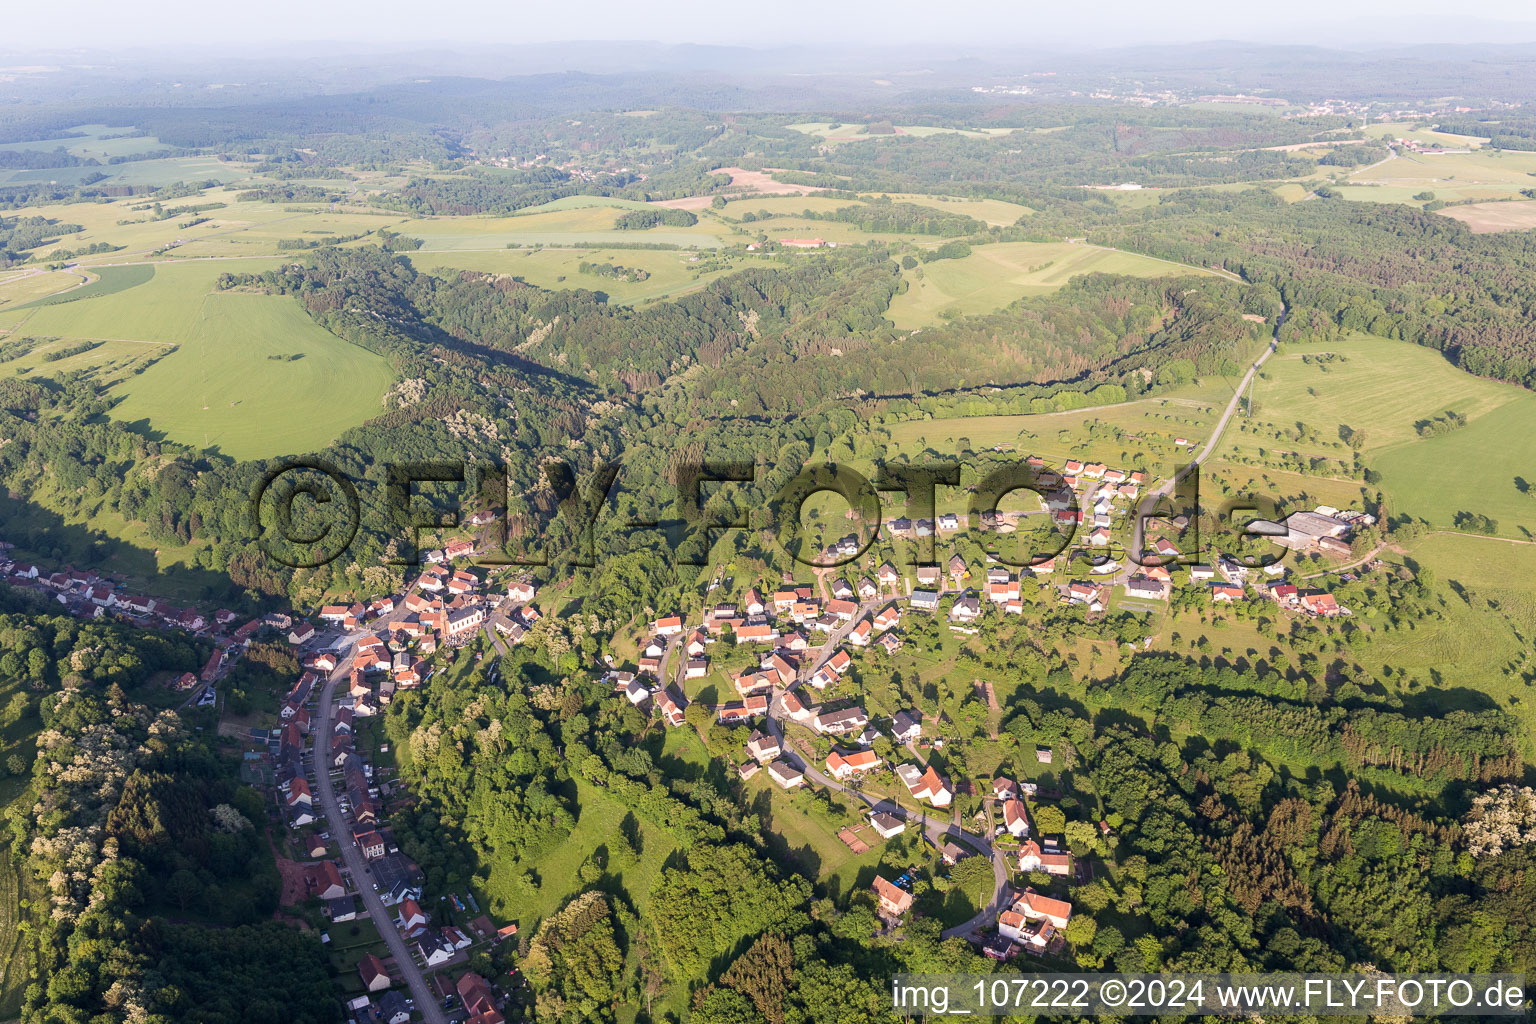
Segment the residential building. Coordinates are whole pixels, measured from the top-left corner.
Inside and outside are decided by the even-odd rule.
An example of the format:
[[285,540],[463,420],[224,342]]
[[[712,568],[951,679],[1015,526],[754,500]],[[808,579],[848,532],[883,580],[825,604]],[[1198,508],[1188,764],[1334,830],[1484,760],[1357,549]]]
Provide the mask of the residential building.
[[1019,870],[1027,872],[1042,871],[1055,876],[1064,877],[1072,874],[1072,858],[1070,852],[1061,850],[1053,844],[1047,849],[1031,839],[1024,842],[1019,852]]
[[833,750],[826,759],[827,773],[840,782],[876,769],[883,763],[873,751],[867,750],[846,754]]
[[366,991],[371,992],[378,992],[389,988],[392,982],[383,962],[379,957],[371,953],[366,953],[358,963],[358,971]]
[[804,781],[804,774],[793,766],[783,760],[774,760],[767,767],[768,774],[778,785],[787,790],[802,785]]
[[885,879],[884,877],[877,875],[872,887],[878,898],[880,912],[885,915],[900,918],[911,908],[913,900],[912,894]]
[[909,711],[900,711],[893,717],[891,730],[892,735],[897,742],[903,744],[913,742],[922,736],[922,716],[920,711],[914,709]]

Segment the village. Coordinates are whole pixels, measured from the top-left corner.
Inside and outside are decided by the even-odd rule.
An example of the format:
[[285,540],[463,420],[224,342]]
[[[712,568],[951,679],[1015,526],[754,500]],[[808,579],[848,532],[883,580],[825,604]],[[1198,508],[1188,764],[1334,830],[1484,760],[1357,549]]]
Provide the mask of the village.
[[[715,660],[729,660],[729,692],[708,706],[709,719],[722,726],[749,729],[735,768],[743,784],[761,774],[786,793],[819,786],[850,796],[865,806],[864,823],[840,834],[855,853],[916,827],[945,866],[976,855],[993,860],[995,886],[990,904],[971,920],[944,932],[969,938],[991,957],[1062,955],[1073,908],[1065,888],[1093,876],[1089,864],[1075,862],[1064,835],[1043,833],[1033,821],[1040,800],[1061,794],[1032,782],[996,777],[989,793],[977,793],[975,780],[945,778],[923,755],[944,743],[925,736],[924,714],[912,707],[879,718],[839,689],[858,657],[872,668],[901,649],[903,616],[930,616],[955,633],[972,636],[1024,613],[1032,587],[1096,617],[1112,607],[1137,610],[1181,591],[1213,608],[1248,600],[1268,602],[1284,613],[1326,619],[1351,614],[1328,591],[1291,582],[1283,561],[1253,568],[1223,554],[1210,566],[1190,562],[1175,541],[1189,525],[1187,516],[1158,521],[1142,565],[1113,557],[1112,530],[1126,528],[1145,475],[1070,459],[1059,474],[1031,456],[1038,484],[1039,510],[986,513],[976,524],[983,533],[1014,534],[1029,515],[1049,517],[1058,530],[1092,527],[1084,542],[1027,566],[973,565],[957,552],[942,562],[898,565],[880,555],[904,544],[957,536],[970,525],[967,516],[949,513],[915,521],[899,517],[882,525],[883,547],[867,549],[865,573],[817,570],[815,583],[754,581],[734,601],[705,598],[700,615],[664,614],[650,623],[650,637],[639,642],[634,669],[610,665],[606,678],[616,695],[672,728],[689,728],[690,691],[716,675]],[[1294,514],[1264,534],[1282,548],[1339,561],[1350,557],[1350,533],[1373,520],[1367,514],[1326,508]],[[872,888],[888,927],[897,927],[913,905],[913,871],[875,879]],[[837,538],[821,552],[829,560],[860,553],[858,537]],[[984,810],[965,821],[954,803],[958,792],[983,798]],[[1082,565],[1087,577],[1052,583],[1055,572]],[[732,589],[737,582],[718,573],[708,590]],[[1042,746],[1035,758],[1049,766],[1053,751]],[[1097,822],[1100,839],[1113,835],[1109,822]],[[884,759],[876,745],[899,753]]]
[[[455,541],[426,555],[426,566],[405,591],[364,604],[323,606],[316,614],[325,632],[306,622],[291,627],[287,641],[304,651],[305,670],[283,702],[275,741],[268,742],[274,764],[273,787],[287,824],[311,857],[324,857],[335,845],[341,856],[294,865],[303,882],[292,895],[322,900],[334,940],[339,926],[366,918],[383,943],[346,958],[354,967],[356,995],[345,1006],[352,1021],[399,1024],[421,1009],[428,1019],[464,1020],[471,1024],[501,1024],[511,977],[492,982],[466,967],[473,952],[517,935],[516,922],[498,926],[479,910],[472,892],[449,894],[434,912],[421,905],[425,879],[419,867],[399,849],[388,823],[388,806],[410,796],[385,778],[358,737],[370,719],[386,710],[396,693],[425,685],[435,672],[429,660],[441,650],[457,654],[474,636],[483,634],[498,651],[521,640],[540,614],[532,603],[536,589],[524,580],[508,580],[492,594],[477,571],[452,566],[475,554],[472,542]],[[373,756],[388,753],[375,737]]]
[[[1156,521],[1145,565],[1122,561],[1111,537],[1128,526],[1145,474],[1070,459],[1059,474],[1034,457],[1039,509],[985,512],[975,524],[981,533],[1007,537],[1038,515],[1067,536],[1089,529],[1074,545],[1024,566],[970,564],[958,551],[942,562],[896,565],[901,545],[935,543],[969,528],[969,517],[952,513],[883,525],[884,559],[869,553],[866,573],[817,571],[814,583],[758,581],[733,600],[707,601],[692,622],[679,612],[656,618],[631,670],[609,659],[605,677],[618,697],[673,729],[689,727],[687,687],[709,675],[717,651],[752,652],[729,676],[731,696],[707,707],[712,721],[751,729],[735,771],[744,784],[761,773],[785,793],[818,785],[849,796],[866,806],[864,825],[839,835],[854,852],[916,828],[946,866],[980,855],[993,863],[993,897],[976,917],[944,932],[969,938],[992,958],[1062,955],[1072,912],[1067,886],[1092,876],[1061,834],[1043,834],[1035,820],[1041,801],[1059,793],[1000,776],[980,795],[973,780],[949,780],[922,754],[939,746],[916,707],[879,719],[838,689],[857,657],[891,657],[901,650],[903,615],[934,616],[963,636],[1024,614],[1030,587],[1093,615],[1106,613],[1118,585],[1120,608],[1167,599],[1181,585],[1216,605],[1263,599],[1290,613],[1326,618],[1350,614],[1327,591],[1293,584],[1281,562],[1255,568],[1223,555],[1211,566],[1189,563],[1176,543],[1187,517]],[[312,619],[276,612],[244,622],[224,608],[209,614],[126,593],[101,576],[0,558],[0,568],[15,584],[51,595],[72,614],[186,631],[214,642],[203,672],[182,674],[172,684],[188,704],[215,705],[219,680],[257,634],[282,636],[302,660],[303,671],[281,701],[274,727],[248,730],[245,775],[269,793],[301,859],[283,860],[286,904],[319,903],[332,944],[346,928],[371,941],[344,951],[354,978],[346,1010],[353,1021],[401,1024],[424,1005],[473,1024],[499,1024],[513,978],[494,983],[466,968],[471,953],[517,934],[517,923],[495,925],[466,890],[434,913],[423,907],[424,874],[399,847],[388,824],[388,806],[405,795],[375,760],[388,748],[361,735],[398,693],[429,684],[439,664],[482,636],[497,652],[522,641],[539,616],[533,583],[516,577],[491,585],[473,565],[475,542],[458,538],[424,554],[424,567],[403,591],[369,601],[321,606]],[[1345,560],[1351,533],[1371,517],[1326,507],[1292,514],[1270,536],[1282,548]],[[876,877],[871,888],[887,927],[897,928],[913,906],[913,871]],[[985,797],[985,810],[964,821],[954,803],[958,792]],[[828,559],[860,553],[855,535],[826,546]],[[1082,565],[1085,576],[1052,583],[1054,573]],[[888,744],[901,756],[883,759],[874,747]]]

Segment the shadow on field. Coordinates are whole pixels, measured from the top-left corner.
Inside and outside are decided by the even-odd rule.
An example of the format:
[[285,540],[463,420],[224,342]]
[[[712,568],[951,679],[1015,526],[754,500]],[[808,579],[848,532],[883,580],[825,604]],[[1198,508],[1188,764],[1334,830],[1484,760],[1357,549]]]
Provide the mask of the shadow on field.
[[40,570],[93,569],[119,583],[125,590],[147,589],[151,596],[188,600],[199,597],[225,603],[238,600],[243,591],[221,573],[177,564],[162,573],[153,552],[122,541],[100,530],[66,522],[59,514],[26,501],[11,493],[0,493],[0,523],[4,523],[4,539],[17,546],[13,557],[37,562]]

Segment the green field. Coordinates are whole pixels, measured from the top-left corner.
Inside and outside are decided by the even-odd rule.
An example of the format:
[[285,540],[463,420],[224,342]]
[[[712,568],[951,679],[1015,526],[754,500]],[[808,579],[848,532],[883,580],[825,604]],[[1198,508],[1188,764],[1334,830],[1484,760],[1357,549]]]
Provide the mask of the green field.
[[787,792],[772,782],[764,770],[745,785],[744,798],[761,816],[776,858],[789,860],[798,871],[841,897],[857,886],[860,873],[877,864],[880,856],[879,836],[866,828],[860,835],[872,849],[857,856],[837,837],[840,826],[857,827],[863,823],[862,814],[857,812],[849,799],[834,795],[834,809],[830,812],[806,791]]
[[923,138],[944,134],[957,134],[972,138],[990,138],[1011,134],[1015,129],[1007,128],[969,129],[954,127],[919,125],[896,125],[894,134],[870,134],[865,131],[865,125],[861,123],[805,122],[785,126],[790,129],[818,137],[831,144],[908,137]]
[[49,152],[62,147],[72,156],[97,159],[104,163],[112,157],[133,155],[166,148],[164,143],[151,136],[134,136],[130,134],[136,130],[129,126],[110,126],[98,124],[70,127],[71,137],[56,138],[0,144],[0,151],[36,151]]
[[566,196],[540,205],[525,208],[518,211],[518,216],[593,208],[608,208],[622,210],[653,210],[652,204],[640,201],[612,197],[585,195]]
[[[85,300],[117,293],[145,283],[153,278],[155,270],[154,266],[146,264],[103,267],[92,272],[96,279],[87,283],[19,305],[7,308],[6,313]],[[76,275],[63,272],[47,276],[79,279]]]
[[1431,129],[1416,129],[1404,122],[1371,125],[1364,129],[1364,134],[1369,137],[1379,139],[1393,139],[1402,138],[1449,148],[1478,148],[1490,141],[1486,137],[1468,136],[1444,133]]
[[[972,217],[991,225],[1010,226],[1034,212],[1024,205],[994,199],[974,199],[918,194],[883,194],[893,201],[928,207],[941,212]],[[796,215],[808,210],[822,215],[859,204],[848,199],[808,195],[804,196],[776,196],[738,199],[730,203],[724,212],[729,218],[738,218],[747,211],[759,215],[766,213],[782,217]],[[862,201],[881,197],[871,194],[859,196]],[[756,225],[746,225],[750,229]]]
[[1062,286],[1073,276],[1091,273],[1111,273],[1147,277],[1204,272],[1139,255],[1092,246],[1067,243],[1010,242],[977,247],[963,259],[934,261],[904,273],[909,289],[892,301],[888,315],[898,328],[909,329],[935,324],[944,314],[969,315],[991,312],[1004,307],[1023,296],[1046,293]]
[[22,955],[22,947],[25,937],[19,927],[21,920],[21,887],[19,871],[7,855],[0,863],[0,1015],[10,1020],[20,1013],[25,988],[30,981],[26,959]]
[[123,398],[113,416],[198,448],[213,448],[236,458],[256,458],[314,450],[381,410],[380,399],[391,383],[391,370],[383,359],[336,337],[312,322],[291,297],[213,292],[216,277],[225,270],[256,271],[264,268],[261,262],[160,263],[152,279],[131,289],[8,315],[11,320],[26,316],[26,332],[32,336],[117,342],[94,351],[114,358],[131,343],[175,344],[176,351],[113,390]]
[[1406,670],[1424,683],[1439,681],[1446,706],[1479,710],[1486,699],[1519,717],[1524,724],[1522,735],[1527,760],[1536,752],[1536,703],[1529,699],[1530,680],[1536,677],[1529,638],[1536,630],[1536,597],[1529,583],[1536,573],[1536,545],[1489,538],[1443,534],[1423,537],[1409,549],[1407,558],[1432,573],[1439,584],[1442,617],[1421,623],[1413,630],[1390,633],[1353,653],[1370,670],[1384,665]]
[[895,201],[929,207],[942,212],[958,214],[972,217],[996,226],[1007,226],[1017,223],[1020,218],[1035,213],[1028,207],[1020,204],[994,199],[967,199],[956,197],[903,193],[895,193],[888,196]]
[[1487,199],[1517,196],[1521,190],[1531,187],[1532,175],[1536,173],[1536,153],[1480,149],[1467,153],[1419,154],[1405,151],[1384,163],[1350,172],[1340,178],[1340,191],[1347,199],[1379,202],[1414,203],[1413,196],[1429,190],[1440,200]]
[[683,246],[716,247],[722,243],[705,221],[686,228],[664,226],[646,230],[619,230],[613,226],[623,211],[610,202],[544,206],[541,212],[525,212],[506,217],[461,217],[406,220],[393,230],[422,239],[426,250],[504,249],[508,244],[529,245],[655,243]]
[[238,164],[227,163],[212,156],[188,156],[127,162],[113,165],[97,166],[87,165],[36,170],[0,170],[0,185],[46,182],[58,182],[62,184],[76,184],[95,173],[108,174],[108,181],[100,183],[166,186],[175,182],[212,179],[226,182],[248,177],[248,171]]
[[[1458,511],[1472,511],[1498,520],[1501,535],[1520,538],[1536,528],[1536,491],[1524,492],[1516,480],[1529,481],[1536,490],[1536,469],[1513,438],[1524,437],[1536,426],[1536,396],[1514,386],[1476,378],[1454,367],[1436,351],[1402,342],[1359,336],[1327,345],[1288,346],[1269,361],[1254,388],[1254,416],[1230,426],[1215,462],[1235,456],[1254,457],[1261,446],[1349,460],[1349,450],[1339,439],[1340,425],[1365,432],[1367,463],[1382,474],[1382,486],[1397,513],[1408,512],[1448,529]],[[1467,416],[1468,425],[1438,437],[1419,438],[1415,424],[1449,410]],[[1297,442],[1287,433],[1300,422],[1321,438]],[[1337,357],[1328,362],[1317,358],[1331,353]],[[1358,494],[1358,482],[1344,486]]]
[[[102,242],[119,248],[117,252],[80,258],[81,265],[89,269],[112,263],[141,260],[168,249],[177,257],[278,256],[280,240],[320,241],[327,237],[346,238],[395,225],[407,219],[402,215],[337,209],[328,204],[297,205],[238,201],[239,188],[214,188],[197,195],[162,202],[163,209],[222,204],[219,208],[157,220],[149,200],[142,196],[105,202],[68,203],[18,210],[18,216],[42,216],[84,228],[32,250],[32,256],[44,256],[56,249],[78,250]],[[337,189],[336,181],[325,181],[322,186]],[[138,167],[137,163],[114,166]]]
[[[720,270],[701,273],[693,269],[693,253],[652,250],[546,248],[479,251],[419,252],[408,255],[416,269],[439,275],[464,270],[513,275],[539,287],[553,290],[584,289],[604,292],[612,303],[631,304],[677,295],[699,288],[728,271]],[[646,281],[623,281],[580,272],[579,265],[585,261],[646,270],[651,275]]]
[[[739,218],[744,214],[750,212],[758,216],[768,214],[779,217],[793,217],[807,211],[819,214],[828,214],[847,207],[863,205],[849,199],[810,195],[798,196],[771,196],[742,198],[730,202],[723,212],[729,218]],[[749,230],[760,227],[755,224],[747,224]]]
[[28,305],[41,298],[83,286],[87,278],[83,273],[65,271],[49,272],[28,272],[8,274],[0,279],[0,311],[7,311]]
[[[1253,391],[1255,419],[1297,420],[1327,428],[1331,437],[1340,423],[1367,431],[1370,449],[1387,448],[1418,440],[1414,423],[1450,408],[1474,418],[1520,397],[1519,389],[1474,377],[1452,366],[1439,352],[1423,347],[1359,334],[1333,344],[1286,346],[1266,363]],[[1344,358],[1321,363],[1317,357],[1331,352]]]
[[1374,461],[1383,476],[1383,487],[1401,510],[1410,511],[1439,527],[1450,527],[1459,511],[1467,511],[1493,518],[1498,524],[1498,535],[1528,539],[1536,535],[1536,469],[1529,455],[1529,447],[1519,440],[1531,437],[1536,427],[1536,396],[1515,391],[1514,399],[1453,432],[1384,453]]
[[[8,847],[0,847],[0,1019],[10,1020],[19,1014],[25,989],[32,979],[27,975],[27,964],[20,954],[27,937],[19,928],[22,915],[21,898],[37,895],[26,885],[18,868],[12,863]],[[41,722],[37,712],[38,701],[32,697],[25,712],[0,729],[0,765],[6,766],[0,777],[0,811],[8,810],[11,804],[30,798],[30,772]],[[4,705],[26,693],[26,687],[16,680],[0,681],[0,705]],[[27,768],[19,775],[11,772],[7,763],[13,757],[18,757]]]

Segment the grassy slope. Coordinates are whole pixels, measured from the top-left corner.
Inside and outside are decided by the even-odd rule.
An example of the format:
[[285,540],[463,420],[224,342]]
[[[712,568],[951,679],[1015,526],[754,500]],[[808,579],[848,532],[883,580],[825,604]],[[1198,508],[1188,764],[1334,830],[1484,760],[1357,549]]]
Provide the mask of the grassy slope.
[[[1230,428],[1220,455],[1255,454],[1261,446],[1335,458],[1348,456],[1348,449],[1336,440],[1340,423],[1367,433],[1367,462],[1382,472],[1382,486],[1397,513],[1409,512],[1442,527],[1449,527],[1457,511],[1468,510],[1496,518],[1502,535],[1523,539],[1536,528],[1536,494],[1523,493],[1516,480],[1536,482],[1536,470],[1509,439],[1527,436],[1536,425],[1536,396],[1513,386],[1475,378],[1455,368],[1435,351],[1404,343],[1361,336],[1330,345],[1291,346],[1271,360],[1254,389],[1255,418]],[[1428,440],[1418,437],[1414,423],[1449,410],[1468,416],[1468,426]],[[1299,420],[1323,436],[1323,443],[1280,440],[1271,428],[1290,428]],[[1345,357],[1321,364],[1314,358],[1327,352]],[[1358,493],[1358,483],[1349,483],[1345,489]]]
[[[23,880],[5,850],[0,856],[0,1019],[10,1019],[19,1014],[23,990],[29,982],[17,953],[24,938],[18,927],[21,917],[20,899],[27,895],[22,888]],[[34,700],[26,715],[0,729],[0,813],[16,802],[27,798],[30,791],[30,767],[35,756],[35,740],[41,725]],[[16,694],[26,692],[18,681],[4,680],[0,682],[0,707],[4,707]],[[12,756],[19,756],[28,768],[20,775],[11,774],[7,763]]]
[[[84,363],[93,355],[116,359],[125,347],[142,341],[178,345],[175,352],[117,388],[124,398],[113,415],[199,447],[214,447],[234,457],[250,458],[313,450],[377,412],[391,373],[384,360],[315,326],[291,298],[211,291],[218,274],[228,269],[261,270],[263,261],[209,262],[158,265],[153,279],[135,288],[95,298],[47,306],[29,312],[26,334],[69,339],[109,339],[116,343],[75,359]],[[45,373],[51,364],[25,358],[19,361]],[[268,355],[303,357],[293,361],[268,359]]]
[[[634,304],[679,294],[703,286],[724,272],[715,272],[698,276],[690,269],[689,254],[671,251],[627,250],[514,249],[479,252],[425,252],[410,254],[411,263],[420,270],[435,274],[450,274],[461,269],[514,275],[536,286],[548,289],[587,289],[606,293],[613,304]],[[603,263],[647,270],[651,276],[645,281],[625,282],[579,272],[581,262]]]
[[893,300],[888,314],[898,328],[909,329],[936,323],[942,310],[968,314],[987,313],[1001,308],[1024,296],[1049,292],[1066,283],[1073,276],[1098,272],[1146,277],[1169,276],[1180,273],[1182,268],[1138,255],[1067,243],[1018,242],[979,246],[965,259],[936,261],[922,266],[920,280],[915,269],[904,273],[910,288]]
[[[215,447],[236,458],[255,458],[317,449],[380,410],[379,401],[391,382],[391,370],[384,359],[345,342],[313,323],[292,299],[260,295],[207,295],[181,348],[121,388],[127,396],[113,414],[129,422],[146,418],[154,429],[199,447]],[[298,360],[268,358],[301,355]]]

